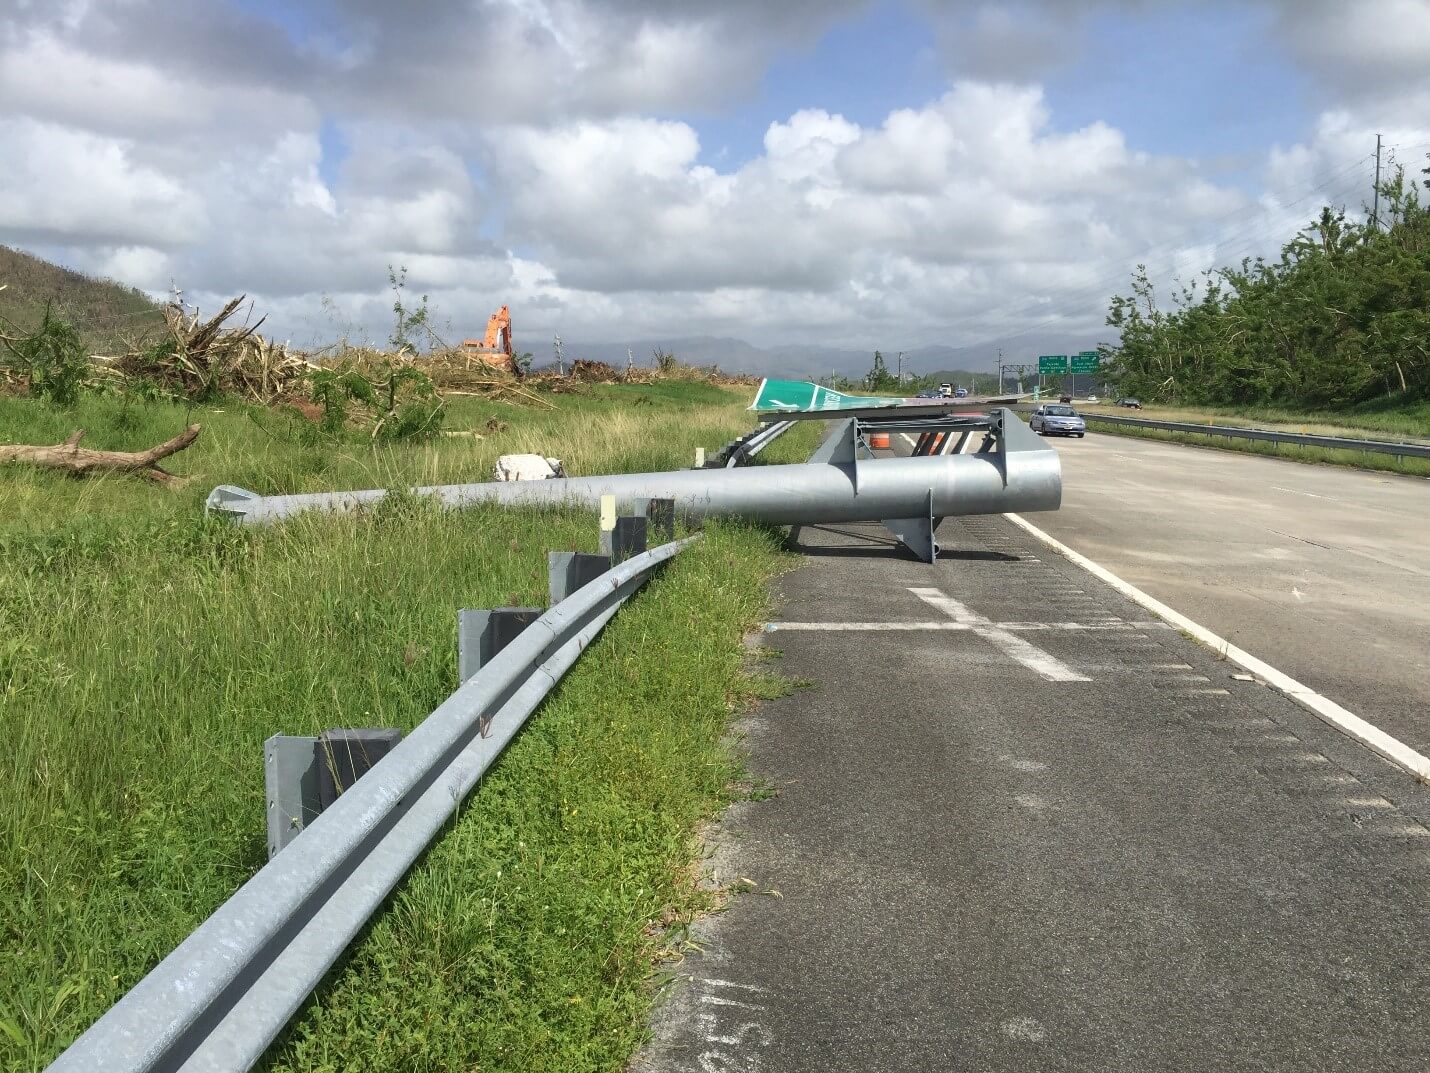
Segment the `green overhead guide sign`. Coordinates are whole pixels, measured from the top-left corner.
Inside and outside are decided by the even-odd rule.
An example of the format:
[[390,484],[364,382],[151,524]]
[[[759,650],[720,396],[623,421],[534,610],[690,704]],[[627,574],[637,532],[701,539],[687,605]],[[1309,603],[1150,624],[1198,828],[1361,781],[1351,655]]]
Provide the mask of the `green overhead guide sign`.
[[804,412],[833,411],[879,406],[892,406],[900,404],[903,400],[899,398],[850,396],[809,382],[767,379],[761,382],[754,401],[750,409],[763,412],[798,411]]
[[1080,352],[1072,355],[1043,355],[1038,358],[1038,372],[1043,375],[1092,374],[1098,371],[1100,363],[1100,354],[1096,350]]

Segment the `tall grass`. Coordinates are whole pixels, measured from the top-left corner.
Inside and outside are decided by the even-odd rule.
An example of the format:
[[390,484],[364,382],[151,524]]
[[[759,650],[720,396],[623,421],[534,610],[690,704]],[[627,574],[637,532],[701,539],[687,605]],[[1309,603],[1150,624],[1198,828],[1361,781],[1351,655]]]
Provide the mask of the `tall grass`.
[[[594,549],[594,520],[572,511],[441,510],[396,497],[365,517],[304,516],[271,530],[236,529],[202,518],[202,495],[218,481],[273,492],[485,479],[497,453],[531,450],[563,458],[573,473],[678,467],[750,426],[741,399],[699,384],[600,389],[541,413],[461,399],[449,425],[509,424],[483,438],[380,447],[316,442],[301,424],[230,405],[195,414],[164,405],[132,410],[113,400],[88,400],[70,414],[18,400],[0,400],[0,440],[55,441],[82,423],[96,446],[131,448],[156,442],[193,417],[206,433],[173,467],[196,478],[178,492],[123,479],[81,480],[11,468],[0,477],[0,797],[0,1069],[39,1069],[263,863],[262,741],[269,735],[357,725],[412,727],[455,686],[455,613],[458,608],[544,603],[547,548]],[[305,1010],[271,1060],[275,1068],[617,1069],[640,1033],[656,921],[691,913],[700,896],[681,880],[694,822],[719,804],[735,767],[720,739],[732,706],[741,704],[740,631],[761,612],[764,582],[783,562],[772,533],[719,525],[621,614],[514,746],[327,989]]]

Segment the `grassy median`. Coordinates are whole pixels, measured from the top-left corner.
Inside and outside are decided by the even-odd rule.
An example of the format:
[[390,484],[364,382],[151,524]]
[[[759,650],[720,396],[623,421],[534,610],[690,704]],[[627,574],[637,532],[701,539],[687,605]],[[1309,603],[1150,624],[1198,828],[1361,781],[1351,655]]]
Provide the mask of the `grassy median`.
[[[202,496],[220,481],[271,492],[484,479],[497,453],[532,450],[563,458],[573,473],[678,467],[751,426],[743,398],[702,383],[597,388],[545,412],[461,399],[447,425],[483,435],[388,447],[316,441],[297,421],[234,404],[194,411],[96,398],[69,414],[18,399],[0,400],[0,442],[55,442],[82,425],[93,447],[136,448],[167,438],[192,419],[206,426],[200,441],[171,467],[195,478],[177,491],[123,478],[82,481],[10,467],[0,473],[0,725],[7,741],[0,777],[0,1069],[42,1067],[264,862],[261,741],[273,732],[311,733],[324,726],[413,726],[455,686],[455,614],[458,607],[544,603],[547,548],[594,549],[595,519],[579,512],[478,509],[448,514],[398,499],[364,517],[303,517],[269,530],[243,530],[202,518]],[[641,1034],[658,925],[694,913],[702,897],[686,882],[694,827],[728,795],[736,764],[721,741],[729,716],[753,688],[740,669],[742,630],[762,614],[766,581],[787,562],[773,532],[720,524],[630,603],[524,732],[269,1057],[273,1069],[618,1069]],[[813,429],[769,451],[799,458]]]
[[[1148,428],[1097,421],[1098,414],[1083,407],[1081,411],[1089,422],[1089,429],[1096,433],[1154,440],[1253,454],[1297,462],[1329,464],[1394,473],[1409,476],[1430,477],[1430,460],[1411,457],[1399,457],[1389,454],[1337,449],[1234,438],[1218,435]],[[1167,417],[1160,413],[1130,415],[1149,419],[1186,421],[1186,417]],[[1310,433],[1326,435],[1339,434],[1310,429]],[[1264,427],[1244,423],[1241,427]],[[1367,436],[1362,432],[1351,435]]]

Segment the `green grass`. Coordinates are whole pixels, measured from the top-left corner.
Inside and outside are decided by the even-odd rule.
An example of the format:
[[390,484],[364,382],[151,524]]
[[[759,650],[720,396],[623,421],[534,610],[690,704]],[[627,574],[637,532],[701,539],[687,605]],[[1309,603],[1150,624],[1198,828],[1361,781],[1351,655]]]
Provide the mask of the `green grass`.
[[[585,396],[556,396],[559,412],[531,411],[460,399],[448,425],[481,429],[494,418],[510,425],[484,439],[387,446],[315,444],[295,422],[231,404],[193,415],[206,432],[172,467],[196,478],[178,491],[119,477],[85,481],[12,467],[0,471],[0,727],[8,744],[0,769],[0,1070],[39,1070],[264,862],[261,742],[269,735],[357,725],[412,727],[455,687],[455,615],[458,608],[544,603],[546,550],[595,548],[595,520],[578,512],[439,511],[398,498],[365,517],[305,516],[270,530],[239,529],[203,519],[199,505],[212,483],[240,483],[267,493],[486,478],[496,454],[529,449],[564,458],[574,473],[688,466],[697,445],[712,449],[751,425],[741,398],[700,383],[600,388]],[[653,967],[668,933],[705,904],[689,873],[694,827],[728,798],[739,766],[724,737],[731,713],[770,685],[743,675],[741,632],[764,613],[765,582],[787,562],[775,532],[720,524],[632,601],[562,684],[268,1057],[270,1069],[620,1069],[643,1033]],[[115,400],[92,399],[68,415],[22,400],[0,398],[0,441],[57,441],[81,423],[95,446],[142,447],[175,433],[192,415],[172,406],[127,410]],[[786,436],[795,457],[817,430]]]

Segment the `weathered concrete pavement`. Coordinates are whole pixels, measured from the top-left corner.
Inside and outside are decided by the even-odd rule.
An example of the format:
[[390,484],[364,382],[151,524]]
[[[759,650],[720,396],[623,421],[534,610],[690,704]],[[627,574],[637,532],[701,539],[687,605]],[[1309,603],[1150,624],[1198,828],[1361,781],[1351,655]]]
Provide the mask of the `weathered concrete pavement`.
[[1064,476],[1063,509],[1028,520],[1127,581],[1423,752],[1430,755],[1430,480],[1099,434],[1095,426],[1086,438],[1049,440],[1061,454]]
[[780,623],[944,623],[941,629],[780,630],[766,635],[784,673],[815,685],[762,707],[746,726],[752,768],[778,795],[730,810],[711,863],[723,883],[748,877],[755,888],[701,924],[636,1070],[653,1071],[1153,1070],[1425,1071],[1430,1058],[1430,791],[1262,685],[1232,679],[1234,670],[1030,539],[1002,518],[944,523],[945,558],[933,568],[911,560],[874,527],[801,531],[807,564],[781,582]]

